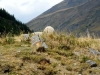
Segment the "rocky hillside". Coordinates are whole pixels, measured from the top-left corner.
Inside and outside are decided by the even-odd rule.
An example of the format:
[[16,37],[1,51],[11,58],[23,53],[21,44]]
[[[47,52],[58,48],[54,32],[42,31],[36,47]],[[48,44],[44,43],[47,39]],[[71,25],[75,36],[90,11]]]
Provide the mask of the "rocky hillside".
[[35,30],[35,31],[39,30],[43,30],[45,26],[49,25],[55,28],[56,30],[61,31],[65,31],[74,33],[80,35],[80,34],[84,34],[85,36],[87,28],[91,34],[100,35],[99,30],[100,32],[100,20],[99,22],[100,18],[100,0],[65,0],[60,3],[54,6],[50,9],[45,12],[39,16],[27,23],[27,25],[31,30]]
[[68,8],[74,7],[85,3],[89,1],[90,0],[65,0],[60,3],[54,6],[50,9],[43,13],[42,15],[44,15],[55,12],[56,11],[57,11]]
[[30,30],[26,25],[21,22],[17,20],[16,19],[14,16],[15,15],[11,15],[4,9],[0,9],[0,34],[6,34],[10,33],[14,34],[18,34],[22,31],[26,33],[29,32],[30,32]]

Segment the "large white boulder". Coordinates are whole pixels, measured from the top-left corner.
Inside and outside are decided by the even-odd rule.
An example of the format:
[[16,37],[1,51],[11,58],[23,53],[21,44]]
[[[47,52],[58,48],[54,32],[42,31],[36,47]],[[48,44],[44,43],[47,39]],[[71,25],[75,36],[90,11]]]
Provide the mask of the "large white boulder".
[[44,33],[49,34],[53,34],[55,31],[53,27],[49,26],[48,26],[44,29],[43,33],[46,34]]

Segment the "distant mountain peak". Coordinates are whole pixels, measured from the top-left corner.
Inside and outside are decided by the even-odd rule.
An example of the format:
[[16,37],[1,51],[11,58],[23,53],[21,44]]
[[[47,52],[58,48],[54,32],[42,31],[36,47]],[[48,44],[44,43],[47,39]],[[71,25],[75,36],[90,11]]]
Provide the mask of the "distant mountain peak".
[[65,31],[75,33],[75,34],[78,33],[78,34],[81,33],[85,34],[87,29],[89,30],[92,35],[94,33],[100,35],[99,30],[100,32],[100,20],[99,22],[100,18],[100,0],[65,0],[56,5],[51,8],[40,15],[36,18],[28,22],[27,25],[30,29],[37,31],[39,30],[43,30],[43,28],[47,25],[53,26],[56,30],[61,31]]

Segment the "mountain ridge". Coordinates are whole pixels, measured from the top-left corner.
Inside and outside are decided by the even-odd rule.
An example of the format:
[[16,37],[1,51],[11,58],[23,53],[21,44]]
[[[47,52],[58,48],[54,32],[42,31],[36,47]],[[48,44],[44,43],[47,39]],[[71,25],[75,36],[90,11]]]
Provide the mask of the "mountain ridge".
[[[60,3],[54,6],[50,9],[46,11],[41,15],[43,15],[53,12],[57,11],[58,10],[64,9],[72,7],[83,4],[91,0],[65,0]],[[62,5],[62,6],[61,7],[61,5]]]
[[[37,31],[44,29],[44,26],[45,28],[48,24],[49,25],[53,26],[56,30],[60,31],[64,31],[71,32],[76,34],[77,33],[81,33],[86,34],[86,30],[89,29],[90,33],[92,34],[94,33],[100,35],[99,33],[100,29],[99,24],[100,22],[98,21],[100,16],[99,14],[100,12],[100,6],[99,2],[100,2],[99,0],[85,0],[88,2],[84,3],[83,3],[68,9],[69,8],[62,9],[52,13],[44,15],[42,14],[34,19],[27,23],[27,25],[29,28],[34,30]],[[71,0],[74,1],[80,1],[78,0]],[[98,28],[98,29],[96,28],[97,26]]]

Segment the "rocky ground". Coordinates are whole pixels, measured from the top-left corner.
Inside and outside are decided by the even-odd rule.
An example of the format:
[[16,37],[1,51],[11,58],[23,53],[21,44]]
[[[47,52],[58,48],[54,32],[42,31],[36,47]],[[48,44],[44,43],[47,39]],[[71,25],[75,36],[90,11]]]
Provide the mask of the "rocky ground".
[[[34,46],[33,46],[28,42],[12,42],[12,44],[10,39],[10,43],[6,41],[7,42],[1,42],[0,45],[0,75],[100,75],[100,53],[99,44],[96,42],[92,40],[92,41],[88,39],[88,40],[86,39],[85,43],[81,42],[84,40],[82,40],[78,42],[79,39],[70,37],[71,38],[65,37],[61,35],[61,36],[54,37],[56,36],[51,36],[47,39],[44,38],[44,41],[45,39],[47,46],[48,44],[48,49],[45,49],[45,50],[41,48],[37,49],[34,44]],[[66,42],[65,40],[66,38]],[[99,40],[98,41],[99,43]]]
[[[23,44],[23,45],[19,43],[18,44],[14,44],[0,45],[0,75],[91,75],[91,74],[95,75],[99,75],[100,73],[100,61],[99,57],[100,55],[94,55],[93,53],[89,52],[89,49],[83,49],[77,50],[79,49],[71,50],[54,50],[56,49],[51,50],[49,49],[45,51],[47,52],[34,52],[34,48],[33,47],[28,45],[29,44]],[[90,64],[85,61],[90,60],[91,60],[95,62],[96,63]]]

